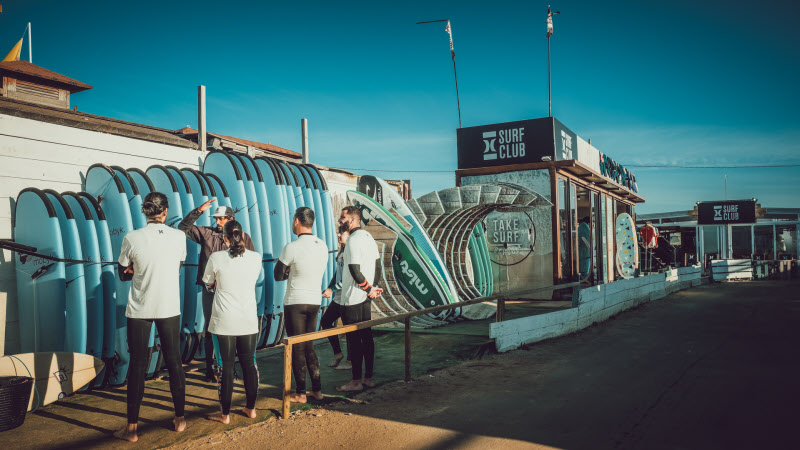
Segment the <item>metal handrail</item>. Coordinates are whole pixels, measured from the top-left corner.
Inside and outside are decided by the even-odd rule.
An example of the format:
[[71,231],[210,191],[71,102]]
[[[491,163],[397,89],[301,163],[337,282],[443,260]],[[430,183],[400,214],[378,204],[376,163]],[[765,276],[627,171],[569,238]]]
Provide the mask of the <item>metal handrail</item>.
[[[403,321],[405,330],[405,382],[411,381],[410,364],[410,342],[411,338],[410,327],[411,318],[423,315],[435,313],[479,303],[498,300],[508,297],[521,294],[529,294],[533,292],[560,289],[572,287],[578,283],[572,283],[568,285],[557,285],[500,294],[453,303],[371,320],[284,338],[281,342],[284,347],[284,362],[281,417],[285,419],[289,417],[290,407],[292,364],[291,360],[292,354],[292,345],[343,334],[388,323]],[[501,311],[500,317],[504,317]]]

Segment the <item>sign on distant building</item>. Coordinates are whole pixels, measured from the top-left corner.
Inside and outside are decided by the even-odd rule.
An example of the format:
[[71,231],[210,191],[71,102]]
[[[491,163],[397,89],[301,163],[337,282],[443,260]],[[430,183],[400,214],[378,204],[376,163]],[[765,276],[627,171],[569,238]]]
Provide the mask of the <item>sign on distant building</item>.
[[756,222],[756,200],[749,200],[715,201],[698,202],[697,207],[699,225],[731,224],[751,224]]

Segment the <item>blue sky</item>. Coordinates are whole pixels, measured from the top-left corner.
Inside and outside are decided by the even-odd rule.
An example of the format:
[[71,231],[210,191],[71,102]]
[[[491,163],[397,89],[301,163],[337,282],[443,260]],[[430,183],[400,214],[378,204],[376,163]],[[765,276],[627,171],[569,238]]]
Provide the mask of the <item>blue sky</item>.
[[[34,63],[93,85],[95,89],[75,95],[71,102],[83,111],[166,128],[196,127],[196,86],[207,85],[209,130],[300,150],[300,118],[309,118],[311,161],[336,167],[435,172],[431,173],[373,172],[385,178],[412,178],[415,196],[454,185],[458,119],[449,46],[443,24],[414,25],[419,21],[448,18],[452,21],[464,127],[547,116],[547,43],[544,24],[547,1],[270,2],[166,1],[117,2],[0,0],[0,52],[5,53],[20,38],[28,20],[33,23]],[[796,2],[690,1],[654,2],[630,1],[614,2],[566,1],[551,4],[560,11],[552,40],[553,116],[621,164],[709,165],[800,164],[798,119],[800,34],[800,7]],[[641,194],[648,200],[637,212],[686,210],[697,201],[723,198],[724,174],[728,174],[728,198],[758,198],[764,206],[797,207],[799,167],[772,169],[706,169],[634,168]]]

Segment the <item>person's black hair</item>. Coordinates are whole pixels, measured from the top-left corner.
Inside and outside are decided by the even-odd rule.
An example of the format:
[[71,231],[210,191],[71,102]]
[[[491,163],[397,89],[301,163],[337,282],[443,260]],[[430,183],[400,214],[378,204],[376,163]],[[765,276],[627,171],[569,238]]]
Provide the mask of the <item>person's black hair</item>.
[[296,210],[294,215],[294,219],[298,219],[300,223],[303,227],[309,228],[313,226],[315,219],[315,215],[314,211],[310,208],[306,207],[301,207]]
[[[350,232],[350,230],[347,224],[343,224],[338,227],[337,234],[351,233]],[[345,246],[345,244],[339,244],[339,251],[337,255],[337,256],[341,254],[344,250]]]
[[233,257],[235,257],[243,255],[245,251],[245,246],[242,228],[239,222],[232,220],[223,225],[223,235],[230,243],[229,254]]
[[361,210],[358,208],[354,206],[350,205],[343,208],[342,211],[344,211],[346,215],[350,216],[351,217],[356,217],[359,223],[361,222],[362,218]]
[[142,213],[149,219],[156,217],[163,213],[169,206],[167,197],[163,193],[157,192],[151,192],[146,196],[142,205]]

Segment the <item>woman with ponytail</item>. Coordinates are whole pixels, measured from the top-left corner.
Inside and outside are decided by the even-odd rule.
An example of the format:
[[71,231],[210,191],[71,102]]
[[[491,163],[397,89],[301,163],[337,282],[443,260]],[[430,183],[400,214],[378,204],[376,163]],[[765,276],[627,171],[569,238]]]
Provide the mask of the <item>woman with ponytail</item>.
[[138,417],[144,389],[144,380],[149,358],[148,351],[150,334],[154,323],[160,338],[162,354],[169,373],[169,383],[175,410],[174,427],[179,432],[185,429],[184,409],[185,399],[185,377],[180,358],[179,336],[180,324],[180,267],[186,256],[186,239],[184,233],[164,224],[169,206],[167,197],[159,192],[152,192],[146,196],[142,206],[142,212],[147,218],[147,226],[126,234],[122,243],[119,260],[119,276],[123,281],[131,280],[126,311],[127,323],[127,337],[130,354],[127,394],[127,426],[113,434],[118,438],[132,442],[138,441]]
[[262,259],[258,253],[246,249],[244,234],[238,221],[232,220],[223,225],[223,238],[229,249],[211,253],[201,280],[209,287],[214,286],[215,290],[208,330],[212,335],[215,352],[219,362],[218,389],[222,412],[208,418],[226,424],[230,423],[230,411],[233,386],[234,365],[237,355],[242,367],[246,394],[246,407],[242,410],[246,417],[256,418],[255,406],[259,377],[255,359],[258,330],[257,304],[255,294],[255,286],[262,268]]

